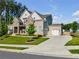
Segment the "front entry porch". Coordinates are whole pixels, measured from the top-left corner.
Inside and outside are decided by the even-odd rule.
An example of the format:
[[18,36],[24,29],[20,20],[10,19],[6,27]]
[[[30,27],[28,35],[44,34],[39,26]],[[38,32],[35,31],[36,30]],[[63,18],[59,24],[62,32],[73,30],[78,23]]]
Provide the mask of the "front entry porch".
[[14,27],[13,28],[13,34],[26,34],[25,26],[16,26]]

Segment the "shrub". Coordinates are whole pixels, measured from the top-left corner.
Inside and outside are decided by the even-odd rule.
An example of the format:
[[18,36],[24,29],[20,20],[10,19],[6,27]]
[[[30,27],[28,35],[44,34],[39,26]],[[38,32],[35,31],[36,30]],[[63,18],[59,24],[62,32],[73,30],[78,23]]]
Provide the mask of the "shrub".
[[34,37],[32,36],[30,36],[28,40],[27,41],[27,42],[31,42],[34,41]]
[[0,36],[2,36],[6,34],[7,34],[8,30],[8,27],[5,21],[1,21],[1,20],[5,20],[4,19],[0,19],[0,32]]
[[10,36],[6,34],[7,35],[1,36],[5,38],[9,37]]
[[71,33],[71,36],[75,37],[79,37],[79,33],[75,32],[77,33]]
[[44,36],[42,35],[38,35],[37,34],[38,38]]
[[9,37],[9,35],[4,35],[0,37],[0,40],[4,40],[4,39]]
[[2,37],[0,37],[0,40],[4,40],[4,38]]
[[27,33],[30,35],[28,36],[33,36],[35,32],[35,28],[34,24],[30,24],[27,30]]
[[33,42],[34,40],[32,38],[31,40],[27,40],[27,42]]

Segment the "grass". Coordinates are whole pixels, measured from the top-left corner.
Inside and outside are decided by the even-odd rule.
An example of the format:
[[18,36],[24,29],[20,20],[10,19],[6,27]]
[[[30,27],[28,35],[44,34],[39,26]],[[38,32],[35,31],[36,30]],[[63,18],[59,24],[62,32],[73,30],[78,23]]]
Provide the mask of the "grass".
[[0,44],[27,44],[24,42],[28,41],[26,40],[30,38],[22,37],[9,36],[10,37],[5,38],[2,40],[0,40]]
[[34,41],[29,43],[28,42],[25,44],[36,45],[37,45],[49,39],[47,38],[39,38]]
[[[73,33],[72,38],[72,40],[71,40],[64,45],[67,46],[79,46],[79,32],[75,32],[77,33]],[[72,48],[74,49],[68,50],[73,54],[79,54],[79,49],[76,49]]]
[[4,46],[0,46],[0,48],[12,49],[21,50],[28,49],[28,46],[27,48],[21,47],[14,47]]
[[67,43],[66,42],[66,46],[75,46],[79,45],[79,37],[72,37],[74,38]]
[[71,40],[64,45],[69,46],[75,46],[79,45],[79,32],[77,32],[73,34],[72,39],[73,40]]
[[41,43],[47,40],[47,38],[42,38],[34,39],[35,41],[28,43],[26,43],[28,42],[26,41],[30,39],[27,37],[20,37],[14,36],[11,36],[7,37],[3,39],[0,40],[0,44],[14,44],[25,45],[29,44],[30,45],[36,45]]
[[79,54],[79,49],[72,49],[70,50],[69,51],[73,54]]

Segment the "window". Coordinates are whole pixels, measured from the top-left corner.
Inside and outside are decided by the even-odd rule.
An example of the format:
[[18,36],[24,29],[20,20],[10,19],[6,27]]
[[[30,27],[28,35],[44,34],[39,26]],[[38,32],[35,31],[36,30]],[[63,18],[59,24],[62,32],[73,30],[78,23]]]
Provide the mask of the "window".
[[24,22],[27,22],[27,18],[23,18]]
[[44,18],[44,19],[46,23],[46,18]]
[[21,22],[18,24],[23,25],[23,23]]
[[35,20],[35,17],[32,18]]
[[26,20],[28,18],[23,18],[23,20]]

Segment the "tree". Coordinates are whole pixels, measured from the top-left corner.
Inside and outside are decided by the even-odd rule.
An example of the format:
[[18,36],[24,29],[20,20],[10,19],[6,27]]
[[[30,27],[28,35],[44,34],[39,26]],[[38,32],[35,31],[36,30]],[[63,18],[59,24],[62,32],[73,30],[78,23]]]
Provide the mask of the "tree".
[[[16,2],[13,0],[0,0],[0,17],[1,15],[5,10],[5,20],[7,24],[11,24],[13,20],[14,19],[11,17],[16,16],[20,15],[20,14],[24,9],[28,9],[26,7],[21,5],[21,4]],[[11,21],[11,22],[10,23],[10,21]]]
[[62,24],[62,29],[66,29],[63,27],[65,26],[62,22],[61,26]]
[[78,29],[78,24],[75,20],[71,25],[71,28],[74,34]]
[[34,35],[35,31],[35,27],[34,24],[30,24],[27,30],[27,33],[30,35]]
[[12,24],[13,20],[14,15],[15,16],[19,16],[22,11],[24,11],[24,9],[28,9],[26,7],[21,5],[21,4],[16,2],[13,0],[0,0],[0,36],[5,35],[7,33],[8,29],[7,25],[8,25]]
[[5,5],[6,1],[5,3],[6,0],[0,0],[0,17],[2,12],[5,8],[5,7],[6,3]]
[[70,31],[71,25],[72,24],[65,24],[64,26],[63,24],[63,29],[66,31]]
[[3,21],[2,24],[2,35],[3,35],[7,34],[8,30],[7,24]]
[[7,23],[6,25],[5,21],[2,21],[5,19],[1,18],[3,19],[0,19],[0,36],[7,34],[8,30]]
[[1,15],[0,18],[0,36],[2,36],[2,26]]

